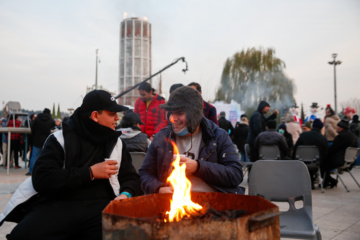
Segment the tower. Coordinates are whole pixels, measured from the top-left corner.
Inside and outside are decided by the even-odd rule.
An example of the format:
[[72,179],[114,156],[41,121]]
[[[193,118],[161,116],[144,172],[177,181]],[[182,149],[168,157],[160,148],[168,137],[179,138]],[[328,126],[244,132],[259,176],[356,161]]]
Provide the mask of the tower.
[[[143,19],[133,17],[133,18],[124,19],[121,23],[120,32],[120,48],[119,71],[119,93],[123,92],[151,75],[151,25],[146,18],[141,18]],[[134,89],[120,98],[119,99],[119,104],[134,106],[138,95],[137,89]]]

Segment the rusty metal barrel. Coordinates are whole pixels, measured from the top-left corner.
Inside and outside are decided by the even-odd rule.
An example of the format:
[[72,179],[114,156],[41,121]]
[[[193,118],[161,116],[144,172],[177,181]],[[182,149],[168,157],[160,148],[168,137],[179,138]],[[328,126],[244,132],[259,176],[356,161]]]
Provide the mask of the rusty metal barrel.
[[145,240],[155,239],[159,240],[170,239],[174,240],[197,239],[217,239],[280,239],[279,210],[277,206],[263,198],[256,196],[251,196],[221,193],[194,193],[191,194],[192,201],[201,205],[209,204],[213,208],[219,211],[234,210],[245,210],[246,213],[236,218],[226,219],[214,219],[210,218],[200,219],[184,219],[178,222],[166,222],[159,220],[159,216],[170,209],[170,204],[171,194],[152,194],[121,200],[114,200],[105,208],[102,214],[102,219],[103,239],[111,240],[114,239],[136,239]]

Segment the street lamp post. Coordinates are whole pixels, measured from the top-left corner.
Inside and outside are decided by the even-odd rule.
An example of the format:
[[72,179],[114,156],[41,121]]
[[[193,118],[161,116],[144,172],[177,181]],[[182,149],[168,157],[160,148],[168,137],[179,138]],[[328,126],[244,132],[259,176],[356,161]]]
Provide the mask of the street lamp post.
[[337,113],[337,96],[336,92],[337,94],[336,87],[336,65],[339,65],[343,62],[339,61],[336,61],[337,54],[335,53],[332,54],[333,60],[333,61],[329,62],[331,61],[327,62],[331,65],[334,65],[334,99],[335,113]]
[[96,65],[95,80],[95,90],[99,89],[98,88],[98,61],[99,63],[98,56],[98,49],[96,49]]

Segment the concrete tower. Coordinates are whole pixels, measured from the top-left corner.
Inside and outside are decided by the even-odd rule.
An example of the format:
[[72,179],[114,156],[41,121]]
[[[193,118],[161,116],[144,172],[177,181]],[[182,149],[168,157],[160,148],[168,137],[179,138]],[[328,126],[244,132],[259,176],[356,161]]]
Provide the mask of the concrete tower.
[[[123,92],[151,75],[151,25],[146,18],[136,18],[131,18],[125,19],[121,22],[120,37],[120,51],[119,74],[119,93]],[[138,92],[136,88],[118,99],[119,104],[134,106],[135,102],[138,97]]]

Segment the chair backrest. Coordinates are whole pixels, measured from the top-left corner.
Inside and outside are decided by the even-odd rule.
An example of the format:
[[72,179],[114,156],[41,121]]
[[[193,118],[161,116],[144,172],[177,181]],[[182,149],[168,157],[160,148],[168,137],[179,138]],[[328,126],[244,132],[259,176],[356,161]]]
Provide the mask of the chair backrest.
[[250,157],[250,146],[247,142],[244,146],[245,154],[248,160],[250,161],[251,160]]
[[141,152],[130,152],[131,157],[132,159],[132,163],[136,170],[138,172],[145,158],[146,154],[147,153]]
[[347,162],[354,162],[356,159],[359,153],[359,148],[352,147],[348,147],[345,152],[345,156],[344,160]]
[[319,160],[320,156],[319,150],[317,146],[313,145],[300,145],[302,146],[298,146],[296,150],[296,158],[294,159],[302,161],[306,163],[314,162]]
[[359,153],[360,149],[358,148],[352,147],[348,147],[345,152],[345,154],[344,161],[345,159],[344,165],[339,168],[341,169],[345,169],[351,167],[351,165],[353,165]]
[[[307,167],[303,162],[296,160],[259,160],[253,164],[249,180],[249,195],[256,195],[261,196],[270,201],[288,203],[290,208],[286,211],[282,211],[282,215],[280,217],[281,235],[284,236],[296,235],[296,229],[302,225],[302,231],[306,229],[311,232],[314,232],[312,212],[311,182]],[[302,201],[304,207],[300,208],[298,207],[298,201]]]
[[262,160],[278,160],[281,158],[280,153],[278,146],[274,145],[260,145],[259,152],[259,159]]

